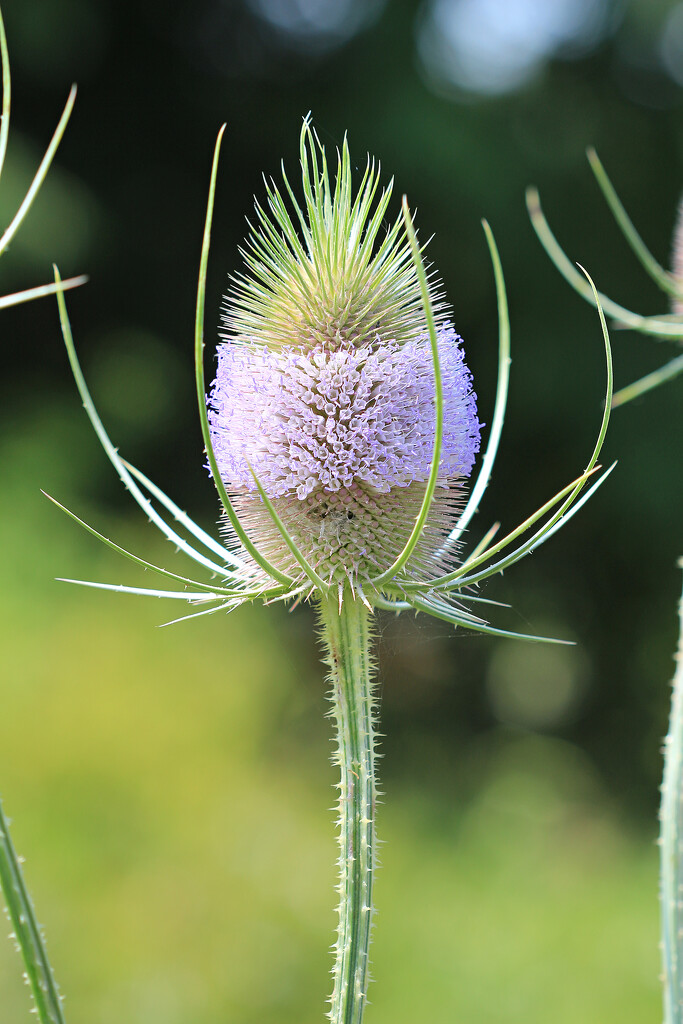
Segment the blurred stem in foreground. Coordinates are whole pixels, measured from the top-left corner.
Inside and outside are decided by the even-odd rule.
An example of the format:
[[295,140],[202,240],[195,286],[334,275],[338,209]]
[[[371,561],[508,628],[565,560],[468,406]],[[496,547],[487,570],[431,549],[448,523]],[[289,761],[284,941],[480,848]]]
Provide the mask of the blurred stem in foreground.
[[[664,746],[664,771],[660,817],[661,825],[660,839],[662,938],[665,1024],[679,1024],[683,1019],[683,856],[683,596],[679,606],[680,629],[673,688],[669,730]],[[683,569],[683,558],[678,564]]]

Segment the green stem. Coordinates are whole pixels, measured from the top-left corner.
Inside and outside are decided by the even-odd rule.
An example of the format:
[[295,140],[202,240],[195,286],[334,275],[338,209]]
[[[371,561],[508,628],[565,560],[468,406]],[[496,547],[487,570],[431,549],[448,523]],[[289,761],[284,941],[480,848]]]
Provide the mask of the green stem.
[[59,992],[48,958],[43,937],[35,916],[35,912],[25,884],[19,860],[10,837],[7,821],[0,806],[0,882],[17,944],[25,965],[26,979],[31,989],[38,1018],[41,1024],[65,1024]]
[[334,985],[329,1016],[333,1024],[361,1024],[369,979],[368,956],[371,926],[375,836],[374,823],[376,796],[375,769],[374,710],[370,641],[369,613],[360,600],[346,592],[341,609],[334,599],[323,597],[320,602],[323,638],[332,687],[331,697],[338,741],[336,760],[340,767],[339,834],[339,920],[335,964],[333,969]]
[[[660,818],[661,825],[660,846],[662,941],[665,1024],[680,1024],[683,1020],[683,774],[683,596],[679,607],[680,631],[674,679],[669,729],[664,746],[664,772]],[[678,563],[683,569],[683,559]]]

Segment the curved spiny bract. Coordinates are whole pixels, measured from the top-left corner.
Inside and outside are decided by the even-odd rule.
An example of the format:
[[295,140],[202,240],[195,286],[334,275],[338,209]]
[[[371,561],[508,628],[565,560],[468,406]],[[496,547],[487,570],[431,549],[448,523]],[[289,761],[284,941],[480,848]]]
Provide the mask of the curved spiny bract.
[[[534,188],[527,189],[527,206],[532,224],[543,247],[561,274],[581,296],[592,304],[598,303],[614,321],[616,326],[628,328],[650,336],[657,340],[683,343],[683,199],[679,204],[673,236],[673,265],[671,271],[667,271],[650,252],[628,215],[594,149],[589,147],[587,154],[594,175],[612,214],[625,239],[646,272],[667,296],[672,311],[653,316],[644,316],[629,309],[601,293],[594,293],[557,241],[542,211],[538,191]],[[613,397],[613,407],[621,405],[648,392],[683,373],[683,356],[679,356],[629,385],[618,390]]]

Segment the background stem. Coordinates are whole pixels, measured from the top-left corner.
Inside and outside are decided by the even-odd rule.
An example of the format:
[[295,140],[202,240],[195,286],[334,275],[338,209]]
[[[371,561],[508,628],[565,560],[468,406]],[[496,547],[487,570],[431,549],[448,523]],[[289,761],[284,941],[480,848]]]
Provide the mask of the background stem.
[[326,648],[326,660],[330,670],[332,713],[336,723],[338,744],[335,759],[341,769],[339,811],[339,920],[335,962],[333,970],[334,985],[329,1016],[333,1024],[361,1024],[365,1004],[368,981],[368,954],[371,926],[375,836],[374,823],[376,797],[372,668],[370,648],[369,612],[360,601],[346,594],[341,610],[335,600],[321,599],[322,638]]
[[[661,825],[660,844],[662,940],[665,1024],[680,1024],[683,1020],[683,978],[681,972],[683,960],[683,597],[679,606],[680,630],[674,679],[669,729],[664,746],[664,772],[660,818]],[[683,559],[679,564],[683,567]]]
[[43,937],[35,916],[35,912],[24,881],[19,859],[14,848],[9,832],[8,825],[0,803],[0,882],[17,944],[25,965],[26,979],[31,989],[38,1018],[41,1024],[65,1024],[58,988],[48,958]]

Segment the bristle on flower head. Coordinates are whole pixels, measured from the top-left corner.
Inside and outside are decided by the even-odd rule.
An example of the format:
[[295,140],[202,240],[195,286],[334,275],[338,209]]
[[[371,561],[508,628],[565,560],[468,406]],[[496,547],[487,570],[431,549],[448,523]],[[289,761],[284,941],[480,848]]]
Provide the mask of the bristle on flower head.
[[[391,566],[409,539],[430,476],[435,440],[435,369],[423,299],[403,220],[398,220],[380,242],[378,234],[391,190],[384,190],[373,208],[379,177],[370,164],[357,194],[352,193],[350,157],[345,143],[333,185],[330,181],[324,151],[305,122],[301,139],[305,214],[286,185],[299,221],[300,239],[276,190],[268,191],[272,222],[259,207],[260,228],[251,237],[251,252],[244,255],[250,272],[230,298],[224,321],[231,331],[219,347],[217,376],[208,402],[211,438],[217,466],[243,527],[267,560],[293,580],[301,571],[258,492],[260,486],[304,558],[327,583],[348,581],[361,586]],[[460,339],[438,305],[437,340],[444,417],[436,493],[420,539],[406,568],[410,575],[423,577],[440,568],[433,556],[448,533],[460,503],[462,479],[470,474],[479,445],[480,430],[471,376],[465,364]]]

